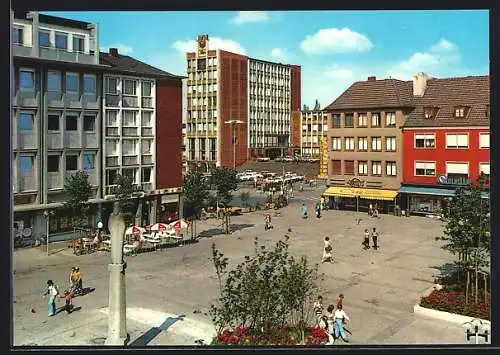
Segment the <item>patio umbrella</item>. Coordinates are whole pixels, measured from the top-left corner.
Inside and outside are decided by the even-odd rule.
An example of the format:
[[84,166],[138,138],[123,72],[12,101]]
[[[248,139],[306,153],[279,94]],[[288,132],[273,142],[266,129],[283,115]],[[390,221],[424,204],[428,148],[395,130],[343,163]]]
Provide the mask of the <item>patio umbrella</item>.
[[146,230],[146,229],[142,227],[139,227],[135,225],[133,225],[126,229],[125,234],[126,235],[136,235],[141,234],[147,231]]
[[182,229],[188,228],[186,227],[190,226],[191,222],[187,221],[186,221],[183,219],[179,220],[178,220],[171,223],[168,225],[177,230]]
[[167,230],[172,228],[170,225],[162,223],[157,223],[153,225],[152,225],[150,229],[151,231],[158,232],[163,232],[167,231]]

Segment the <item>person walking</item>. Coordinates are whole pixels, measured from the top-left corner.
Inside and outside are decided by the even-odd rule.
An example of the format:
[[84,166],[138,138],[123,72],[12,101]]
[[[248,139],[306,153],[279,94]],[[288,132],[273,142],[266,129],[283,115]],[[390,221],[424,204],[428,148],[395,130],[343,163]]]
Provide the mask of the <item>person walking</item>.
[[318,219],[321,218],[321,204],[322,203],[318,202],[315,207],[316,215],[316,216]]
[[60,294],[57,287],[52,280],[48,280],[47,283],[47,288],[44,295],[47,296],[48,310],[48,316],[51,317],[56,315],[56,308],[55,301],[56,297]]
[[338,309],[339,305],[343,307],[344,296],[343,293],[340,293],[337,299],[337,307]]
[[364,236],[362,244],[364,247],[364,249],[368,249],[370,248],[369,243],[370,238],[370,234],[368,229],[365,229],[364,232]]
[[325,208],[325,199],[323,195],[320,198],[320,206],[321,210],[324,210]]
[[371,203],[369,205],[368,214],[371,218],[373,211],[373,204]]
[[300,208],[300,212],[301,216],[303,219],[307,219],[308,217],[308,213],[307,208],[304,202]]
[[335,325],[334,327],[335,319],[335,306],[332,304],[330,304],[327,309],[326,316],[327,324],[327,328],[332,338],[332,344],[335,340]]
[[375,227],[373,227],[371,235],[372,239],[373,247],[376,251],[378,248],[378,233]]
[[74,281],[76,268],[73,266],[70,273],[69,282],[69,290],[72,290],[75,286]]
[[337,309],[334,314],[335,323],[334,340],[334,341],[340,337],[343,341],[347,343],[349,342],[345,334],[344,327],[344,325],[349,319],[345,312],[344,312],[342,304],[337,305]]
[[324,309],[322,297],[323,296],[319,295],[316,302],[313,304],[313,308],[318,324],[319,324],[321,319],[323,316]]
[[72,298],[73,300],[73,295],[69,290],[65,290],[67,291],[64,291],[64,295],[61,295],[60,297],[65,299],[65,305],[64,309],[69,315],[72,311],[73,309]]
[[333,263],[333,257],[332,253],[333,249],[331,243],[330,244],[330,239],[329,237],[325,237],[324,240],[324,246],[322,259],[322,263],[327,262]]
[[331,333],[331,332],[328,327],[328,320],[326,316],[321,316],[318,325],[324,332],[327,335],[328,339],[325,343],[325,345],[332,345],[333,343],[333,336]]

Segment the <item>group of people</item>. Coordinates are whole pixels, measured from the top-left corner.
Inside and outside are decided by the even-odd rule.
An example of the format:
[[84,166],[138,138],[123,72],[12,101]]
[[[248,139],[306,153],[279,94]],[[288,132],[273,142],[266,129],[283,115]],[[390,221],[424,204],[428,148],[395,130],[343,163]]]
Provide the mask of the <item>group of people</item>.
[[338,297],[336,307],[332,303],[328,306],[325,314],[324,309],[322,296],[319,296],[313,307],[316,316],[317,324],[321,329],[323,329],[328,336],[327,346],[333,344],[340,337],[345,343],[349,342],[345,333],[346,332],[345,325],[349,319],[343,308],[344,295],[340,294]]
[[47,287],[43,296],[47,296],[48,308],[48,316],[52,317],[56,315],[56,299],[58,296],[65,299],[65,305],[64,309],[69,315],[73,309],[73,305],[72,300],[75,294],[83,294],[82,279],[81,273],[79,267],[72,267],[70,275],[69,288],[63,292],[63,294],[60,293],[57,285],[51,280],[47,280]]
[[378,207],[378,203],[373,203],[375,204],[370,203],[369,206],[368,210],[368,214],[370,217],[374,217],[378,218],[379,216]]
[[364,230],[364,236],[362,244],[365,250],[370,248],[370,238],[372,241],[372,245],[373,249],[377,250],[379,246],[378,245],[378,233],[375,227],[373,227],[371,233],[368,228]]

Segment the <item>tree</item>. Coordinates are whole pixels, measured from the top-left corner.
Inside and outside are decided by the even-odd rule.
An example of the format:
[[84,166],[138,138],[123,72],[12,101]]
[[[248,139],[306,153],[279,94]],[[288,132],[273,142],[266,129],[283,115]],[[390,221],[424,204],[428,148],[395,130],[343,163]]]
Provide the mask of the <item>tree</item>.
[[64,208],[72,212],[75,218],[74,224],[79,228],[88,227],[88,219],[87,219],[90,206],[88,202],[93,193],[88,174],[83,171],[77,171],[77,172],[67,177],[65,184],[65,190],[67,193],[69,198],[64,203]]
[[303,111],[309,111],[309,106],[305,104],[303,106]]
[[317,266],[311,266],[305,256],[297,259],[289,254],[289,248],[288,237],[286,236],[272,247],[267,247],[258,243],[258,238],[254,239],[255,251],[254,256],[245,256],[245,260],[235,266],[232,270],[228,270],[228,259],[212,243],[212,258],[219,284],[219,295],[217,303],[211,305],[210,313],[218,332],[226,328],[233,328],[240,325],[246,328],[258,339],[269,339],[279,335],[280,330],[286,325],[291,326],[295,331],[301,343],[305,343],[304,330],[310,319],[311,314],[309,305],[318,289],[317,284],[318,279]]
[[189,173],[185,176],[182,185],[182,192],[184,196],[184,202],[188,208],[190,208],[194,215],[199,218],[201,210],[205,202],[208,198],[209,193],[208,192],[209,189],[206,182],[205,178],[202,173],[194,171]]
[[248,207],[249,205],[250,193],[248,192],[242,191],[239,196],[242,203],[242,207]]
[[125,222],[128,225],[132,223],[137,209],[137,201],[135,197],[137,190],[134,185],[131,177],[123,175],[118,175],[116,182],[116,187],[115,194],[116,198],[119,202],[119,206]]
[[316,99],[314,107],[314,110],[321,110],[321,107],[319,101]]
[[467,303],[469,294],[469,282],[472,271],[474,273],[475,285],[474,294],[476,304],[478,300],[478,283],[480,270],[488,267],[490,262],[491,240],[489,222],[489,203],[482,198],[482,193],[485,189],[486,183],[484,176],[481,176],[476,184],[457,189],[454,197],[449,203],[444,212],[445,224],[444,236],[436,238],[445,242],[442,248],[457,256],[458,260],[455,261],[459,274],[466,274],[465,289]]
[[217,191],[217,196],[219,203],[222,207],[228,207],[232,200],[232,196],[231,191],[236,190],[238,186],[237,184],[236,171],[232,169],[226,168],[216,168],[212,170],[212,175],[214,184]]

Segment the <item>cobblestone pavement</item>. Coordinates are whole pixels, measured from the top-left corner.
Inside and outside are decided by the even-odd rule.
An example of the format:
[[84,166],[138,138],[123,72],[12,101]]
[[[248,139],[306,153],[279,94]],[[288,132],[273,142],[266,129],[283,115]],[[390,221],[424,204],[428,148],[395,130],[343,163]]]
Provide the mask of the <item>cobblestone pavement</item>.
[[[291,253],[298,255],[306,255],[314,262],[320,261],[324,236],[329,235],[333,240],[335,263],[320,265],[322,293],[325,303],[332,303],[341,291],[345,296],[345,309],[350,318],[351,344],[438,344],[467,343],[463,329],[459,326],[419,317],[411,312],[421,293],[432,286],[434,277],[439,273],[436,268],[450,261],[450,255],[441,249],[434,238],[442,232],[441,221],[418,217],[404,218],[382,215],[380,219],[369,219],[366,214],[359,215],[362,220],[358,225],[356,212],[326,211],[321,219],[300,220],[298,208],[300,201],[310,199],[311,209],[315,197],[320,195],[319,189],[306,192],[293,203],[281,211],[282,217],[273,217],[274,229],[264,232],[262,211],[231,218],[236,231],[231,235],[220,234],[217,220],[197,221],[196,229],[204,235],[198,243],[127,257],[127,325],[132,343],[148,332],[152,332],[169,317],[186,316],[149,341],[149,345],[192,345],[198,339],[209,340],[214,333],[208,314],[208,305],[215,299],[217,292],[214,270],[210,260],[210,246],[212,242],[236,264],[253,251],[253,240],[257,235],[262,243],[274,243],[286,233],[290,235]],[[52,254],[47,258],[43,250],[36,248],[14,252],[13,288],[14,292],[14,345],[84,345],[101,344],[106,335],[107,323],[106,317],[109,254],[103,252],[74,257],[69,249],[55,247]],[[71,315],[61,313],[53,318],[47,318],[46,303],[41,295],[47,279],[54,279],[63,290],[69,277],[69,268],[74,265],[80,266],[85,286],[95,288],[94,292],[74,300],[75,306],[82,308]],[[362,250],[360,245],[364,228],[375,226],[380,232],[380,250]]]

